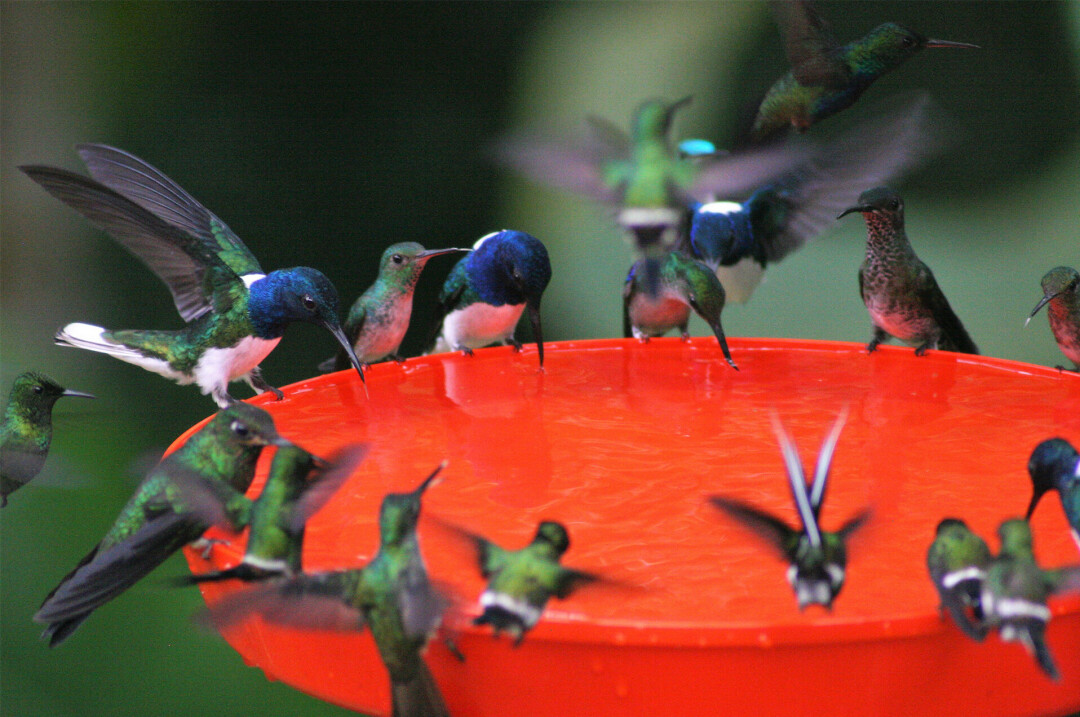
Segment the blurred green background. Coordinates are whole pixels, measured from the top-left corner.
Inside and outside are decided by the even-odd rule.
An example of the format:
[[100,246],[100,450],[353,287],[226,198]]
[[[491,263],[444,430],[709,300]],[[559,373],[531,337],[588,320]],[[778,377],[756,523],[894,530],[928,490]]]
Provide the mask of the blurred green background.
[[[128,467],[136,456],[161,448],[214,408],[208,398],[114,359],[53,346],[52,333],[65,322],[83,320],[115,328],[179,327],[169,294],[139,262],[20,174],[18,164],[46,163],[82,170],[72,146],[89,140],[121,146],[164,170],[243,236],[267,269],[303,264],[322,268],[336,284],[346,305],[374,279],[376,257],[392,242],[413,240],[431,247],[462,245],[503,226],[540,236],[551,252],[555,276],[543,303],[548,340],[619,335],[622,283],[630,256],[604,211],[575,196],[531,185],[487,163],[484,152],[500,134],[526,128],[579,131],[586,114],[599,114],[625,127],[634,106],[645,97],[694,95],[694,104],[677,119],[676,134],[733,143],[740,115],[786,67],[768,7],[759,3],[2,3],[0,7],[0,376],[4,392],[16,373],[32,367],[100,397],[93,405],[60,403],[52,471],[85,477],[71,488],[27,487],[0,517],[0,712],[12,715],[330,715],[344,712],[262,678],[215,636],[193,628],[188,617],[202,604],[197,592],[163,590],[159,578],[186,570],[179,558],[93,616],[67,644],[50,652],[30,618],[43,596],[103,534],[134,485]],[[1039,278],[1055,264],[1079,266],[1080,132],[1080,2],[862,2],[820,4],[840,39],[854,38],[885,19],[905,22],[932,36],[979,43],[980,52],[927,51],[876,84],[855,108],[815,129],[827,134],[872,112],[874,102],[902,90],[928,89],[961,128],[952,149],[903,182],[910,236],[984,353],[1048,365],[1062,362],[1043,315],[1023,330],[1023,319],[1040,297]],[[865,237],[863,222],[853,217],[770,271],[749,304],[729,306],[723,318],[728,336],[781,336],[866,341],[871,331],[855,285]],[[264,364],[266,378],[280,386],[305,377],[333,350],[332,339],[316,327],[296,325]],[[451,263],[439,259],[422,276],[406,353],[419,351],[432,300]]]

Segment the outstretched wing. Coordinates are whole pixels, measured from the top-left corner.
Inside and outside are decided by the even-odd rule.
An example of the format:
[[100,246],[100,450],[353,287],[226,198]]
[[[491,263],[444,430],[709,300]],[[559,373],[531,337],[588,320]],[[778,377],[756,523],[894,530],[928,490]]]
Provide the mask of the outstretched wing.
[[557,580],[555,594],[560,599],[565,599],[578,589],[589,584],[604,581],[603,577],[599,575],[583,571],[567,568],[560,568]]
[[716,507],[721,509],[755,533],[762,539],[775,547],[781,557],[788,558],[788,547],[791,537],[797,532],[783,521],[756,508],[744,502],[718,495],[709,497],[710,502]]
[[362,631],[366,623],[363,612],[347,598],[360,574],[353,570],[349,571],[309,574],[272,580],[253,588],[229,594],[209,607],[209,612],[200,619],[222,631],[256,614],[268,622],[295,628],[340,631]]
[[92,177],[167,222],[179,228],[202,244],[205,251],[216,255],[239,276],[264,273],[257,260],[236,234],[223,222],[166,175],[139,158],[117,148],[96,144],[77,145],[78,152],[86,164]]
[[325,504],[342,486],[352,474],[355,469],[368,453],[369,446],[365,444],[354,444],[341,449],[330,461],[330,465],[316,474],[305,487],[302,497],[296,503],[289,526],[290,530],[295,533],[302,529],[307,520],[322,508]]
[[775,0],[770,4],[783,38],[785,50],[793,75],[801,85],[842,86],[850,76],[850,70],[839,56],[837,43],[828,24],[809,0]]

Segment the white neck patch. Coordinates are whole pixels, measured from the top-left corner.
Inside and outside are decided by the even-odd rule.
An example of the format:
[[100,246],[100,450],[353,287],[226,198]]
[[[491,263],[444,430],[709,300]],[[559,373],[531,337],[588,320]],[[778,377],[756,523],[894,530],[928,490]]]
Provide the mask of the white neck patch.
[[717,201],[705,204],[699,207],[697,211],[700,213],[711,214],[729,214],[741,211],[743,208],[741,204],[735,202],[725,201]]
[[252,274],[246,274],[240,277],[246,287],[250,289],[253,284],[258,281],[265,278],[267,276],[264,274],[260,274],[254,273]]

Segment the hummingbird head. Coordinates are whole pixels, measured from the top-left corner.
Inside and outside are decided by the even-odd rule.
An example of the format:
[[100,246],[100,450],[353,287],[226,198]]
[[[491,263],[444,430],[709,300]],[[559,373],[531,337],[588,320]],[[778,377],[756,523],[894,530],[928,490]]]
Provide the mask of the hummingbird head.
[[379,275],[383,278],[396,280],[408,284],[415,283],[427,261],[433,257],[454,252],[467,252],[472,250],[466,249],[453,248],[426,250],[421,244],[414,242],[403,242],[392,245],[385,250],[380,261]]
[[570,541],[568,533],[566,529],[561,523],[554,521],[544,521],[539,524],[535,535],[533,539],[533,544],[544,544],[549,545],[553,553],[552,557],[556,559],[562,556],[570,546]]
[[1062,294],[1070,293],[1075,294],[1080,293],[1080,273],[1069,267],[1060,266],[1052,269],[1044,275],[1041,281],[1041,285],[1044,295],[1029,315],[1028,322],[1045,305]]
[[705,265],[679,252],[672,252],[666,261],[663,273],[671,272],[671,280],[679,294],[683,296],[690,307],[716,330],[726,299],[726,295],[722,285],[714,272]]
[[1013,518],[1005,521],[1000,524],[997,531],[1001,542],[1000,555],[1008,557],[1018,557],[1031,556],[1033,552],[1033,543],[1030,525],[1025,519]]
[[1080,455],[1069,442],[1061,438],[1052,438],[1039,443],[1030,456],[1028,470],[1033,489],[1032,497],[1025,518],[1029,520],[1042,496],[1047,492],[1058,487],[1061,480],[1079,476],[1076,471],[1080,471]]
[[379,518],[381,541],[383,545],[399,545],[414,535],[421,510],[421,503],[424,492],[438,482],[436,478],[447,463],[444,460],[416,489],[408,493],[392,493],[385,496],[381,504]]
[[941,536],[942,534],[956,530],[968,531],[969,529],[965,522],[960,519],[950,517],[946,517],[938,523],[935,533],[935,537]]
[[978,49],[978,45],[929,38],[903,25],[890,22],[878,26],[852,46],[852,50],[856,64],[859,68],[877,75],[882,74],[896,67],[915,54],[925,48],[961,48]]
[[687,96],[673,102],[660,99],[652,99],[642,102],[635,111],[632,127],[634,141],[666,139],[669,135],[675,112],[691,102],[692,96]]
[[903,224],[904,218],[904,205],[899,193],[886,186],[881,186],[863,192],[859,197],[856,204],[846,209],[838,215],[837,219],[856,212],[862,213],[868,223],[878,220],[883,220],[891,225]]
[[363,371],[351,344],[342,330],[339,315],[339,299],[337,289],[321,271],[307,267],[295,267],[272,271],[265,277],[252,283],[249,289],[249,315],[258,337],[266,339],[279,338],[289,323],[300,321],[316,324],[330,331],[345,351],[363,381]]
[[17,376],[10,391],[7,412],[8,416],[14,414],[33,422],[48,421],[51,417],[51,412],[56,401],[63,396],[94,398],[91,394],[75,391],[67,390],[45,375],[29,370]]
[[236,446],[260,448],[271,445],[290,448],[293,444],[278,434],[272,416],[262,408],[243,402],[235,402],[227,408],[218,412],[200,434],[205,433],[217,437],[228,444]]

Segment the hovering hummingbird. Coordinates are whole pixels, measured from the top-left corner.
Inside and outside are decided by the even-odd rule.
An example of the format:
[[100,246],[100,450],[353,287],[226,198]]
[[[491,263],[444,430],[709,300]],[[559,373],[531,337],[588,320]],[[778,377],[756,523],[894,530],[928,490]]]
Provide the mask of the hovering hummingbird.
[[[353,346],[361,363],[365,365],[391,358],[399,363],[405,360],[397,353],[410,323],[415,285],[428,260],[439,255],[455,252],[468,252],[472,250],[453,248],[430,250],[415,242],[393,244],[386,249],[381,258],[378,279],[356,301],[351,308],[344,324],[345,335]],[[320,365],[321,370],[342,370],[348,367],[348,358],[344,351],[339,351],[338,355]]]
[[1060,677],[1044,637],[1051,614],[1046,602],[1051,595],[1080,591],[1080,565],[1045,571],[1037,565],[1033,552],[1031,528],[1027,521],[1022,519],[1011,519],[1003,522],[997,530],[1002,544],[999,554],[990,565],[982,588],[981,605],[989,624],[997,625],[1002,641],[1020,641],[1035,658],[1042,670],[1056,682]]
[[751,141],[760,141],[790,126],[801,133],[817,122],[851,106],[874,81],[925,48],[964,48],[979,49],[977,45],[928,38],[897,23],[883,23],[860,39],[846,45],[839,45],[825,20],[808,0],[774,0],[771,4],[783,37],[786,54],[792,69],[770,88],[761,104],[751,131]]
[[983,585],[992,556],[984,540],[970,530],[964,521],[954,518],[945,518],[938,523],[934,540],[927,553],[928,571],[940,597],[939,612],[947,611],[960,629],[973,640],[982,641],[987,631],[980,602]]
[[93,178],[46,166],[24,166],[19,168],[51,194],[104,230],[147,265],[168,286],[186,327],[175,331],[137,330],[113,331],[82,323],[70,323],[56,334],[56,343],[101,352],[167,377],[183,385],[195,383],[223,409],[235,400],[226,392],[229,381],[244,379],[256,392],[273,391],[279,400],[284,394],[264,381],[258,365],[280,341],[288,323],[302,321],[321,325],[334,335],[363,379],[361,367],[339,324],[337,291],[327,277],[313,268],[297,267],[265,273],[237,235],[173,181],[147,163],[123,151],[103,145],[85,144],[77,148]]
[[1028,469],[1033,488],[1033,493],[1025,518],[1029,520],[1043,495],[1052,490],[1057,490],[1074,540],[1080,549],[1080,453],[1066,440],[1059,438],[1044,440],[1034,449],[1029,460]]
[[239,402],[218,413],[180,448],[165,458],[146,476],[100,543],[94,547],[45,599],[33,620],[48,625],[42,636],[53,647],[65,640],[94,610],[126,590],[186,544],[197,541],[210,524],[188,506],[198,493],[188,487],[197,482],[200,491],[215,495],[228,522],[237,530],[248,524],[252,504],[243,494],[251,483],[259,454],[266,445],[287,446],[292,445],[277,434],[271,415],[254,406]]
[[624,284],[624,336],[646,341],[655,336],[661,336],[672,328],[678,328],[684,340],[690,339],[687,327],[691,308],[710,325],[729,365],[738,370],[737,365],[732,360],[720,319],[725,302],[725,290],[716,276],[706,265],[676,251],[669,253],[661,268],[657,295],[651,296],[644,288],[643,259],[633,265]]
[[440,692],[420,653],[440,623],[445,603],[429,581],[419,547],[416,530],[423,492],[432,485],[444,462],[411,493],[386,495],[381,505],[379,519],[381,539],[377,555],[363,568],[295,576],[266,582],[261,586],[229,595],[211,607],[210,620],[222,630],[252,614],[260,614],[264,620],[300,628],[346,631],[370,628],[390,678],[394,717],[421,717],[449,715]]
[[[305,525],[308,519],[322,508],[344,483],[367,453],[367,445],[353,445],[343,449],[327,463],[297,446],[281,447],[276,451],[265,485],[252,506],[249,533],[245,553],[240,563],[226,570],[188,576],[177,580],[177,584],[184,585],[233,579],[248,581],[262,580],[283,575],[292,576],[302,573],[302,549]],[[212,503],[203,517],[208,522],[217,522],[218,504]]]
[[891,335],[916,348],[915,354],[920,357],[930,348],[978,355],[978,349],[951,308],[930,270],[914,253],[904,230],[904,206],[899,194],[887,187],[878,187],[861,193],[856,205],[845,209],[838,218],[854,212],[862,212],[867,224],[868,233],[866,257],[859,271],[860,293],[873,321],[873,336],[866,348],[871,353]]
[[795,444],[778,419],[774,418],[774,429],[781,445],[792,495],[803,526],[802,530],[793,529],[784,521],[741,501],[717,495],[709,497],[711,502],[777,548],[790,564],[787,577],[796,595],[800,610],[811,604],[819,604],[830,610],[844,583],[846,563],[846,540],[869,518],[869,511],[865,510],[843,524],[838,532],[826,532],[820,529],[819,518],[834,450],[847,415],[846,409],[836,420],[819,453],[814,480],[808,492],[802,465]]
[[524,232],[503,229],[484,236],[475,243],[472,251],[454,266],[444,284],[440,295],[436,318],[435,352],[460,350],[471,356],[472,350],[497,343],[514,345],[515,350],[521,350],[521,343],[514,338],[514,332],[523,311],[527,308],[542,367],[544,358],[540,311],[541,298],[551,278],[551,266],[546,248],[538,239]]
[[7,505],[8,495],[33,479],[41,470],[48,455],[52,437],[52,410],[57,400],[63,396],[96,398],[90,394],[66,389],[42,374],[29,371],[21,374],[14,381],[0,428],[0,508]]
[[1080,373],[1080,273],[1069,267],[1059,266],[1046,273],[1042,279],[1041,284],[1044,294],[1025,322],[1025,326],[1044,305],[1049,304],[1048,314],[1050,326],[1059,348],[1074,365],[1074,369],[1067,369],[1063,366],[1056,366],[1060,370],[1070,370]]
[[762,278],[768,264],[778,262],[832,226],[856,189],[881,184],[898,179],[942,146],[944,123],[925,94],[912,99],[905,99],[899,107],[885,110],[813,152],[811,157],[783,175],[757,188],[747,201],[715,201],[691,205],[689,241],[684,249],[714,270],[726,290],[729,302],[745,303]]
[[647,284],[652,294],[664,254],[681,243],[686,231],[687,205],[716,196],[740,196],[788,169],[802,157],[796,148],[772,148],[748,152],[703,154],[702,145],[692,145],[690,151],[682,151],[670,136],[675,113],[690,103],[690,96],[671,102],[656,98],[642,102],[635,111],[629,135],[609,121],[590,116],[590,137],[582,146],[570,147],[522,138],[505,141],[499,152],[500,159],[537,180],[583,194],[617,209],[616,221],[632,240],[637,258],[646,258]]

